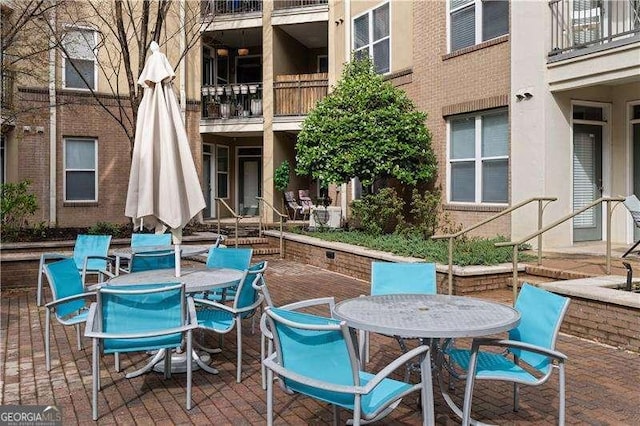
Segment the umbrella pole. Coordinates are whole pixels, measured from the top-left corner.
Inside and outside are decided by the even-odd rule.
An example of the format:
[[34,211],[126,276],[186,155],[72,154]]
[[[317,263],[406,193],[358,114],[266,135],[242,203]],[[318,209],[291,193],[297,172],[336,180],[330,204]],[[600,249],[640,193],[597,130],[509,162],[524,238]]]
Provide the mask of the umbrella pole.
[[175,244],[175,276],[180,278],[181,274],[181,259],[180,246],[179,244]]

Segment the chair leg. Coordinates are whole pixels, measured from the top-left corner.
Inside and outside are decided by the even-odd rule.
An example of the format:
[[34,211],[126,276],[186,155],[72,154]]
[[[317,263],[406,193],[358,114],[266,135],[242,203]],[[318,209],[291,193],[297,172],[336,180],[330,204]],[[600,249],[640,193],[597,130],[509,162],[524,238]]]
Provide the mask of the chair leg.
[[564,426],[565,422],[565,376],[564,363],[561,362],[558,367],[559,371],[559,418],[558,422],[560,426]]
[[273,426],[273,372],[271,369],[267,369],[267,381],[266,385],[267,389],[267,426]]
[[[338,425],[340,421],[340,417],[339,408],[337,405],[332,405],[333,419],[333,425],[336,426]],[[355,416],[355,409],[354,411],[354,418]],[[355,423],[355,418],[354,420],[354,425]]]
[[[519,391],[520,389],[518,383],[513,382],[513,411],[516,412],[519,410]],[[519,358],[515,356],[514,357],[514,363],[519,366]]]
[[98,357],[99,353],[97,339],[92,339],[92,383],[92,415],[94,421],[98,419],[98,413],[97,402],[99,387],[99,362]]
[[164,378],[166,379],[170,379],[171,377],[171,366],[172,350],[166,348],[163,361],[164,363]]
[[80,351],[84,348],[83,347],[81,336],[80,324],[79,323],[75,325],[76,330],[76,334],[77,340],[78,351]]
[[462,426],[469,426],[471,417],[472,396],[476,372],[476,368],[478,351],[478,347],[474,344],[472,348],[467,374],[464,398]]
[[50,311],[47,307],[46,311],[45,322],[45,357],[46,371],[50,371],[51,367],[50,354]]
[[187,368],[187,387],[186,406],[187,410],[190,410],[192,406],[192,361],[193,351],[192,336],[192,332],[190,329],[187,333]]
[[[356,395],[354,401],[353,426],[359,426],[361,423],[361,397],[360,395]],[[336,414],[338,414],[337,407],[336,408]],[[338,424],[337,422],[336,425]]]
[[265,368],[266,368],[263,363],[263,362],[265,358],[265,348],[266,340],[265,336],[261,333],[261,346],[260,350],[261,350],[260,356],[261,364],[261,377],[262,389],[266,391],[266,373]]
[[120,360],[119,353],[115,352],[117,353],[114,353],[114,357],[115,369],[116,372],[120,372]]
[[242,369],[242,322],[240,317],[236,318],[237,323],[236,327],[237,337],[237,375],[236,379],[237,383],[241,383]]
[[38,270],[37,294],[37,306],[41,306],[42,302],[42,277],[44,273],[44,259],[45,258],[41,257]]

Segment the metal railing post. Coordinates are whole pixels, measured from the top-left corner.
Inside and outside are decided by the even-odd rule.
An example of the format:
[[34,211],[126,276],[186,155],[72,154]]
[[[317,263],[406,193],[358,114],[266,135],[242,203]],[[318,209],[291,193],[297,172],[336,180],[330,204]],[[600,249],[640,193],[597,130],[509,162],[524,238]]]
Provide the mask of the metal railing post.
[[[542,204],[543,200],[538,200],[538,232],[541,228],[542,230],[543,222],[542,218],[543,216],[543,206]],[[538,245],[537,249],[538,255],[538,261],[537,263],[539,267],[542,263],[542,234],[538,234]]]
[[609,275],[611,274],[611,221],[612,217],[611,200],[607,198],[606,202],[607,208],[607,220],[606,243],[606,274]]
[[220,209],[220,204],[219,200],[216,199],[216,208],[217,226],[217,232],[219,236],[221,232]]
[[238,246],[238,232],[239,218],[240,217],[236,216],[235,221],[235,248],[239,247]]
[[451,295],[453,294],[453,280],[452,276],[453,248],[453,237],[449,237],[448,248],[448,294]]
[[283,259],[284,259],[284,255],[283,238],[283,218],[284,217],[280,216],[280,235],[279,242],[280,258]]
[[515,305],[518,293],[518,246],[516,243],[513,247],[513,251],[512,256],[513,256],[512,263],[512,267],[513,271],[512,272],[513,276],[512,281],[513,289],[513,303],[515,307]]

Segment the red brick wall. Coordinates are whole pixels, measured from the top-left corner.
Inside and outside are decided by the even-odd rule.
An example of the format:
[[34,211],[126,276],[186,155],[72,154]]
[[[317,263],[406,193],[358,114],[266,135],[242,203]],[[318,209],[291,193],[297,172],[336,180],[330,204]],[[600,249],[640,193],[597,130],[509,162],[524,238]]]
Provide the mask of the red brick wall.
[[[402,87],[414,101],[419,109],[428,113],[427,126],[432,134],[432,142],[438,161],[438,182],[446,192],[446,124],[445,115],[473,111],[478,108],[484,108],[508,105],[510,89],[510,42],[507,36],[450,54],[447,53],[446,2],[438,2],[414,2],[413,15],[414,38],[413,43],[413,74]],[[495,210],[482,207],[471,210],[458,208],[449,204],[446,208],[452,221],[467,226],[472,225],[494,214]],[[510,219],[505,217],[477,230],[474,235],[490,236],[510,234]]]
[[[131,145],[124,130],[90,95],[61,91],[58,95],[57,121],[56,202],[57,226],[64,227],[90,226],[100,221],[115,223],[127,223],[129,220],[124,214],[131,158]],[[16,126],[19,148],[18,180],[27,179],[32,180],[32,188],[38,199],[39,208],[34,217],[33,222],[49,222],[49,133],[48,92],[43,89],[20,90],[20,98],[24,105],[33,106],[35,113],[21,116]],[[94,203],[64,203],[64,172],[63,141],[64,137],[89,137],[98,139],[98,201]],[[191,103],[188,108],[187,117],[187,130],[197,170],[201,172],[202,149],[198,126],[200,114],[198,104]],[[116,100],[111,97],[103,97],[102,101],[111,106],[113,111],[117,116]],[[21,131],[25,125],[33,129],[42,126],[43,132]]]

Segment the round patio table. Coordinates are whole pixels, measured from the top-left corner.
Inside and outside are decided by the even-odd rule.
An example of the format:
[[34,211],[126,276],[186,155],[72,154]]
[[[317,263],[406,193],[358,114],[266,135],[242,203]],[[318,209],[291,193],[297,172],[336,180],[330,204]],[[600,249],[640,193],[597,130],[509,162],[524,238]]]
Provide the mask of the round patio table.
[[[225,268],[183,268],[179,277],[175,277],[175,269],[151,270],[120,275],[112,278],[106,283],[110,285],[118,285],[180,282],[185,284],[185,292],[190,293],[196,293],[226,288],[238,285],[244,274],[243,271]],[[149,363],[140,369],[126,375],[127,378],[136,377],[152,369],[159,372],[164,372],[164,363],[159,362],[165,355],[165,351],[159,351],[152,358]],[[195,362],[194,369],[201,368],[210,373],[217,374],[218,370],[208,365],[210,358],[208,354],[198,354],[195,350],[192,358]],[[180,353],[172,353],[171,371],[177,373],[186,372],[186,357]]]
[[[462,296],[411,294],[392,294],[388,295],[363,296],[336,303],[332,316],[346,322],[350,328],[393,336],[428,339],[474,337],[484,336],[506,331],[516,327],[520,320],[520,314],[512,307],[495,302]],[[431,371],[421,371],[423,387],[421,394],[421,402],[424,412],[424,424],[434,424],[434,412]],[[462,413],[449,396],[443,392],[445,399],[454,412],[461,417]],[[432,359],[436,355],[429,352]],[[425,363],[430,370],[430,363]],[[437,345],[431,345],[433,350]]]

